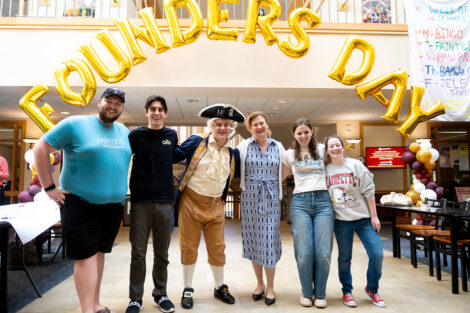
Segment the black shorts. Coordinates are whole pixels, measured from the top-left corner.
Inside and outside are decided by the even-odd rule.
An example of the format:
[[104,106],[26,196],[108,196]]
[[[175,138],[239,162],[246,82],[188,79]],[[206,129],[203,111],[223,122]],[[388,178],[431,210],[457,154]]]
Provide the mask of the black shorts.
[[67,255],[74,260],[80,260],[88,258],[94,255],[98,252],[107,253],[111,252],[114,241],[118,233],[123,214],[123,205],[120,203],[112,203],[99,205],[90,203],[81,199],[77,196],[72,194],[65,194],[65,204],[61,208],[61,214],[62,230],[65,238]]

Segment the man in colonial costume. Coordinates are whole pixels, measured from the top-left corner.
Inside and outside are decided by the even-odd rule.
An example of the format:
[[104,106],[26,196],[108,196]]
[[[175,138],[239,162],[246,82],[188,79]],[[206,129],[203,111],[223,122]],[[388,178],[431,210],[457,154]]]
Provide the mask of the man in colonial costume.
[[212,270],[215,284],[214,296],[227,304],[234,304],[235,300],[224,282],[225,249],[224,234],[224,207],[230,183],[235,171],[235,154],[229,135],[239,122],[244,122],[245,118],[239,110],[232,105],[216,104],[206,108],[199,112],[199,116],[209,118],[207,125],[210,130],[209,136],[204,138],[196,135],[190,137],[179,147],[176,158],[181,159],[186,159],[186,168],[180,180],[175,205],[178,215],[178,234],[181,253],[181,261],[183,265],[184,289],[181,304],[183,308],[190,310],[193,306],[193,290],[192,281],[201,235],[203,231],[208,254],[208,262]]

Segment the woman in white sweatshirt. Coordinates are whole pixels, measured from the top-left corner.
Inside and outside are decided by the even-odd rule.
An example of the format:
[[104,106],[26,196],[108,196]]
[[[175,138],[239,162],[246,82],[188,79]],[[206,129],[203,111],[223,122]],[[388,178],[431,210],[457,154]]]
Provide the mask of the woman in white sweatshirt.
[[379,233],[381,225],[377,215],[375,201],[375,187],[372,174],[361,162],[355,159],[344,157],[344,147],[342,139],[337,136],[331,136],[325,140],[326,152],[325,160],[326,170],[326,180],[335,213],[335,224],[334,229],[339,252],[338,261],[338,269],[340,282],[342,283],[343,299],[344,304],[351,307],[358,306],[352,294],[352,288],[351,263],[354,232],[358,235],[369,257],[369,261],[367,273],[367,283],[365,291],[371,299],[373,304],[379,307],[386,307],[385,303],[378,294],[379,283],[382,273],[383,251]]

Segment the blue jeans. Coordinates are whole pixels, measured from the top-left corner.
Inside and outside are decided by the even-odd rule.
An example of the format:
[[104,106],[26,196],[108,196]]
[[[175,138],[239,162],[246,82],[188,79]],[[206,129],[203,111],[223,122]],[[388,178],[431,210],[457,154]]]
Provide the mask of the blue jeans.
[[354,232],[356,232],[363,244],[369,258],[367,274],[367,287],[371,293],[377,293],[379,288],[379,283],[382,273],[383,251],[379,234],[373,228],[370,218],[365,218],[353,221],[349,221],[335,220],[335,224],[334,228],[339,251],[338,260],[338,266],[339,278],[343,287],[342,289],[343,293],[351,293],[353,288],[352,284],[351,265],[353,242]]
[[294,242],[295,255],[303,294],[306,298],[311,298],[315,295],[316,298],[326,298],[326,286],[330,268],[333,239],[334,221],[334,213],[328,191],[324,190],[319,191],[306,192],[293,195],[291,211],[291,224]]

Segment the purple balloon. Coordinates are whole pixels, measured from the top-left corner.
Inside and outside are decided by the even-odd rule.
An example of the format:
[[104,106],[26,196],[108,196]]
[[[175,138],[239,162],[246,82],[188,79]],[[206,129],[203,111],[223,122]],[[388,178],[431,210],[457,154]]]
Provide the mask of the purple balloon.
[[414,161],[411,166],[413,170],[417,170],[419,171],[423,169],[424,168],[424,164],[418,161]]
[[28,189],[29,193],[34,197],[37,193],[41,191],[41,187],[37,185],[31,185]]
[[61,163],[62,159],[62,157],[59,153],[55,153],[54,155],[55,161],[54,159],[53,165],[59,165],[57,164]]
[[444,195],[444,193],[441,188],[436,188],[435,193],[436,191],[437,198],[438,200],[442,198]]
[[431,181],[426,184],[426,189],[431,189],[435,191],[437,187],[437,183],[433,181]]
[[31,202],[35,199],[34,198],[30,193],[30,192],[25,190],[25,191],[20,192],[18,196],[18,199],[20,203]]
[[407,151],[403,153],[401,157],[404,163],[405,162],[407,164],[412,164],[415,160],[416,162],[416,157],[415,153],[408,151]]

